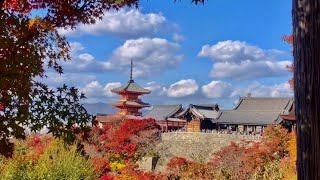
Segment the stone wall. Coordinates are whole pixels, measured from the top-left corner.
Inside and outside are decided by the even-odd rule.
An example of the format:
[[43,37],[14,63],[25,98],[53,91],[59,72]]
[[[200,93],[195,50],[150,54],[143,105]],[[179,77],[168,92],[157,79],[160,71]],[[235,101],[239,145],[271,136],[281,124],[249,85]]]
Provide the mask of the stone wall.
[[172,132],[170,133],[166,133],[162,134],[162,141],[156,148],[156,152],[158,152],[160,156],[159,160],[156,167],[156,171],[164,171],[167,163],[170,158],[177,156],[200,162],[206,162],[213,158],[212,153],[221,149],[221,148],[230,144],[230,142],[238,142],[244,139],[245,140],[259,141],[262,136],[241,135],[231,134],[204,133],[194,132]]

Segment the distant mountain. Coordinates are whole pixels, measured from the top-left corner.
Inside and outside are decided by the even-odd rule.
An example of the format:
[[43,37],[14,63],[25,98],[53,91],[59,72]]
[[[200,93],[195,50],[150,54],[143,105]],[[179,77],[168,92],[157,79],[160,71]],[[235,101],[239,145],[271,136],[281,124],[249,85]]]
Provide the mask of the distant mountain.
[[95,115],[99,113],[102,114],[111,114],[116,112],[117,110],[117,109],[109,104],[98,102],[100,103],[85,103],[84,106],[86,110],[87,110],[89,114]]

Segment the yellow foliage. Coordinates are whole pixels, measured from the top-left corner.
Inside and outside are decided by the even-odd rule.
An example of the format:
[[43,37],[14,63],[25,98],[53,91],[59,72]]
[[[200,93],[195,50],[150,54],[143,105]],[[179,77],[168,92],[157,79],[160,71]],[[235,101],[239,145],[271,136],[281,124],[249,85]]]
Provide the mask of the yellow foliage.
[[117,171],[122,169],[126,167],[127,166],[123,163],[116,161],[114,162],[112,162],[110,166],[111,167],[111,171]]
[[50,31],[52,31],[54,29],[50,23],[43,21],[43,19],[42,19],[38,16],[37,16],[34,18],[29,20],[29,29],[35,29],[40,27],[45,30]]
[[41,18],[37,16],[34,18],[29,20],[29,29],[30,29],[35,25],[36,25],[40,22]]
[[294,162],[296,162],[297,158],[297,145],[296,138],[296,134],[297,133],[293,132],[292,131],[291,136],[289,143],[289,152],[291,157]]
[[289,145],[288,147],[289,155],[290,155],[288,159],[283,160],[282,165],[283,163],[285,167],[286,165],[286,170],[284,174],[284,179],[289,180],[296,180],[297,178],[296,168],[297,152],[296,134],[297,133],[293,132],[290,135]]

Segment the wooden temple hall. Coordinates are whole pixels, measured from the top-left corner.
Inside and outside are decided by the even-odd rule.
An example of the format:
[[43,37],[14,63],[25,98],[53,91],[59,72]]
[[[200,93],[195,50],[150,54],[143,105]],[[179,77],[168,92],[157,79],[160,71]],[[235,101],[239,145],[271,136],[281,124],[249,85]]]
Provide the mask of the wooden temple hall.
[[261,134],[266,126],[279,124],[291,131],[295,124],[294,103],[293,98],[289,98],[281,97],[277,98],[261,97],[240,97],[237,104],[233,110],[221,110],[217,104],[191,104],[184,109],[181,104],[173,105],[153,105],[151,110],[144,114],[139,111],[140,109],[151,106],[150,104],[143,102],[139,96],[151,93],[151,91],[140,86],[132,78],[133,65],[131,60],[131,71],[129,81],[120,87],[111,90],[111,92],[121,95],[117,102],[110,103],[120,110],[115,114],[111,115],[97,114],[96,119],[101,126],[106,122],[112,121],[113,118],[134,119],[143,119],[152,118],[160,125],[163,132],[173,131],[204,132],[220,131],[231,133],[235,132],[249,134]]
[[153,118],[161,127],[163,132],[178,130],[190,132],[210,132],[215,131],[232,133],[255,134],[261,134],[266,126],[271,125],[281,125],[285,127],[290,131],[291,131],[295,123],[293,98],[280,98],[258,97],[241,97],[238,102],[235,108],[231,110],[220,110],[218,104],[190,104],[187,108],[183,109],[181,105],[154,105],[152,109],[141,117],[144,118]]

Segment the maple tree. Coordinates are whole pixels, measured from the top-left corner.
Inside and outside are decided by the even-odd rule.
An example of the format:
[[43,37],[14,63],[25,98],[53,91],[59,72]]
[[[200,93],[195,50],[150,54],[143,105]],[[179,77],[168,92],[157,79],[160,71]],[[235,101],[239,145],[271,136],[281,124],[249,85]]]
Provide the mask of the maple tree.
[[90,142],[98,147],[99,151],[109,157],[110,161],[126,162],[130,161],[135,162],[148,153],[152,154],[152,151],[155,145],[159,142],[160,138],[160,128],[153,119],[129,120],[123,121],[119,119],[105,124],[102,128],[94,127],[90,134]]
[[0,0],[0,98],[0,145],[3,152],[12,150],[12,145],[9,141],[10,137],[22,138],[26,137],[24,132],[26,125],[33,131],[37,131],[45,127],[56,136],[60,137],[70,141],[75,139],[73,125],[77,124],[81,131],[88,132],[87,124],[92,118],[81,105],[80,101],[85,98],[83,94],[81,94],[73,87],[69,88],[65,85],[56,89],[48,88],[46,84],[40,83],[36,79],[46,78],[45,73],[47,69],[52,69],[60,74],[64,72],[58,62],[70,60],[69,45],[65,37],[60,36],[58,32],[58,28],[75,28],[77,24],[92,24],[98,19],[102,17],[104,12],[111,9],[119,9],[125,6],[137,6],[138,0],[114,0],[110,1],[98,0],[77,0],[73,1],[65,0]]

